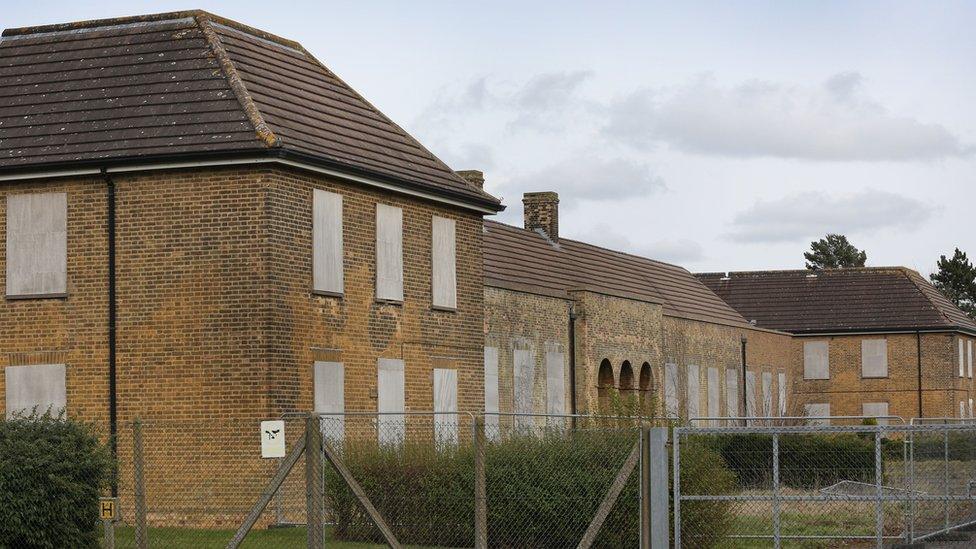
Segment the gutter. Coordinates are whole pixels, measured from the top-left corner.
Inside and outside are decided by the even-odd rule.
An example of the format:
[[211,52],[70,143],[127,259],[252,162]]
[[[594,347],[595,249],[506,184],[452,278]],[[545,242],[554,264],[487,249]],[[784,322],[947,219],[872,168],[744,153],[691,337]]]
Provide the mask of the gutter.
[[[105,168],[100,171],[106,185],[107,195],[107,241],[108,279],[107,283],[108,303],[108,363],[110,447],[113,458],[117,458],[117,425],[118,421],[117,412],[117,372],[116,368],[117,358],[117,307],[116,284],[116,187],[114,181]],[[118,497],[118,484],[117,477],[113,476],[111,491],[113,497]]]
[[99,174],[174,169],[255,164],[276,164],[290,166],[358,183],[486,214],[494,214],[504,210],[505,206],[486,197],[482,198],[447,189],[433,190],[421,184],[355,168],[310,155],[295,153],[281,149],[266,149],[219,153],[182,153],[178,155],[154,155],[136,159],[102,160],[63,162],[22,168],[16,167],[0,169],[0,182]]

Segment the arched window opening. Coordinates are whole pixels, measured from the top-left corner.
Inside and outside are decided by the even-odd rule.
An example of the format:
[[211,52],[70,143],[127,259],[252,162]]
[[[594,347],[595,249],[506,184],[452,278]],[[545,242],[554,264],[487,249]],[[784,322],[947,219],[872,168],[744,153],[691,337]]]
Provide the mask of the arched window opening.
[[611,364],[608,359],[604,359],[599,366],[597,385],[598,393],[598,402],[599,412],[602,414],[608,413],[610,406],[611,395],[614,390],[614,377]]
[[652,394],[653,380],[651,368],[649,362],[644,362],[641,368],[639,376],[640,405],[642,413],[646,415],[651,415],[653,411],[653,399]]
[[634,389],[636,389],[634,381],[634,374],[630,361],[624,361],[621,366],[619,380],[619,389],[624,396],[628,395],[632,393]]

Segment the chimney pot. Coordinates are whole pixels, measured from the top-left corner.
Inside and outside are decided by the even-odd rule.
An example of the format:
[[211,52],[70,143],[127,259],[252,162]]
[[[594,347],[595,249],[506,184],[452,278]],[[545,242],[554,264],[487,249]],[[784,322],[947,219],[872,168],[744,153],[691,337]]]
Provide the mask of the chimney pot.
[[541,229],[551,241],[557,242],[559,237],[558,232],[558,205],[559,201],[558,193],[551,191],[532,192],[523,194],[524,216],[524,225],[526,229],[531,230]]
[[483,191],[484,183],[484,175],[482,171],[476,170],[462,170],[454,172],[459,176]]

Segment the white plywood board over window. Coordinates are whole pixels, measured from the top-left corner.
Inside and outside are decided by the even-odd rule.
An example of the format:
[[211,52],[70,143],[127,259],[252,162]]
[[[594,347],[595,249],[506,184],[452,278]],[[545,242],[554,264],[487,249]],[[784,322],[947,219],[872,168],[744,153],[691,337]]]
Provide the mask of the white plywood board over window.
[[700,417],[699,402],[700,404],[700,390],[699,367],[696,365],[687,365],[687,412],[689,420]]
[[964,377],[965,373],[964,352],[964,346],[965,344],[963,339],[959,337],[958,344],[958,373],[959,377]]
[[6,295],[11,296],[29,296],[62,295],[67,293],[67,195],[62,192],[7,195],[6,252]]
[[755,373],[751,371],[746,372],[745,391],[746,417],[752,417],[756,416],[756,384]]
[[[706,380],[707,388],[707,415],[711,417],[717,417],[721,415],[720,406],[720,380],[719,369],[710,366],[707,370],[707,376]],[[719,425],[714,419],[711,423],[714,425]]]
[[815,379],[829,379],[829,345],[827,341],[809,341],[804,343],[804,378],[812,380]]
[[772,415],[772,372],[762,372],[761,377],[762,401],[762,415],[767,417]]
[[739,417],[739,382],[738,371],[734,369],[726,369],[726,407],[727,411],[726,415],[729,417]]
[[[805,416],[809,418],[825,418],[830,416],[830,407],[829,403],[810,403],[804,405],[805,409]],[[830,425],[830,419],[811,419],[806,421],[811,425]]]
[[321,420],[323,436],[331,440],[341,440],[344,436],[344,370],[344,366],[341,362],[316,361],[313,366],[313,377],[314,393],[313,404],[315,413],[322,415]]
[[455,220],[434,216],[432,220],[432,304],[436,307],[453,309],[457,307],[456,296],[456,249]]
[[499,411],[499,386],[498,363],[499,352],[497,347],[485,346],[484,351],[485,402],[485,432],[487,437],[494,439],[499,435],[499,417],[497,414]]
[[665,398],[665,412],[668,417],[675,418],[679,416],[678,383],[678,368],[677,364],[671,363],[667,363],[665,366],[664,394]]
[[778,372],[778,415],[782,417],[787,415],[787,378],[785,372]]
[[376,297],[381,300],[403,301],[403,258],[402,235],[402,212],[400,208],[377,203],[376,213]]
[[866,402],[862,404],[862,415],[865,416],[877,418],[877,423],[880,425],[888,425],[889,421],[888,419],[881,419],[889,414],[888,402]]
[[873,378],[888,377],[887,358],[887,339],[863,339],[861,343],[862,373],[862,377]]
[[36,411],[39,415],[49,411],[55,415],[66,408],[66,368],[64,364],[12,366],[5,367],[5,392],[6,416],[9,418],[17,414],[29,414]]
[[[514,384],[513,397],[513,411],[517,414],[534,414],[534,405],[533,401],[535,365],[534,352],[530,350],[516,349],[513,354],[513,364],[514,368],[513,377]],[[515,425],[519,428],[528,427],[533,423],[531,417],[516,417]]]
[[398,443],[403,440],[405,433],[405,418],[402,414],[405,410],[405,372],[404,361],[400,359],[379,358],[377,364],[377,410],[380,414],[378,422],[378,438],[380,443]]
[[313,291],[333,294],[342,294],[344,290],[343,265],[343,199],[341,195],[315,188],[313,195]]
[[547,351],[545,356],[546,368],[547,396],[547,414],[561,415],[566,413],[565,405],[566,399],[566,370],[564,353],[556,351]]
[[433,389],[435,420],[435,440],[442,444],[456,444],[458,440],[458,403],[457,394],[458,386],[456,369],[444,369],[438,368],[433,370]]

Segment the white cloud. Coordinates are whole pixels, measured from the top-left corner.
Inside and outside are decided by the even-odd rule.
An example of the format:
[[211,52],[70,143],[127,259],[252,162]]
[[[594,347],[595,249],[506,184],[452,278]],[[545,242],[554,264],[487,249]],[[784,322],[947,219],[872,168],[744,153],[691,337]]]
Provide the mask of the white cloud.
[[881,104],[862,93],[862,76],[854,71],[834,75],[819,87],[803,87],[753,80],[731,87],[723,87],[708,75],[674,89],[644,88],[626,95],[611,104],[604,132],[609,138],[640,150],[647,150],[662,144],[684,152],[733,157],[775,157],[827,161],[887,161],[926,160],[973,155],[975,147],[965,145],[942,125],[922,122],[912,117],[892,114]]
[[664,181],[645,164],[619,158],[606,159],[590,156],[580,156],[565,159],[533,173],[514,178],[499,190],[504,193],[520,195],[525,192],[553,190],[559,192],[562,203],[572,203],[578,200],[603,201],[621,200],[644,197],[665,189]]
[[752,206],[736,215],[732,223],[732,230],[727,236],[735,241],[746,243],[765,243],[797,241],[822,237],[825,233],[863,234],[885,229],[913,230],[930,218],[936,209],[913,198],[885,191],[867,189],[861,192],[839,196],[831,196],[823,192],[815,191],[798,193],[770,201],[758,201]]

